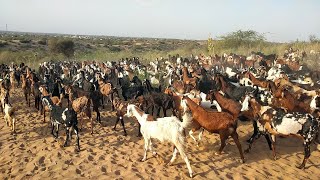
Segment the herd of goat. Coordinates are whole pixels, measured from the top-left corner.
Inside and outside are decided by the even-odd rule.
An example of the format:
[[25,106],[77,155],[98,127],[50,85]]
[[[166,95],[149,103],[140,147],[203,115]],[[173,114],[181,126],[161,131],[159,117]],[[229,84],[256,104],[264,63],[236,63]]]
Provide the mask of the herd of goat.
[[[244,151],[248,153],[251,149],[253,142],[263,135],[266,139],[275,159],[276,155],[275,146],[276,136],[294,136],[303,139],[304,151],[304,158],[299,168],[304,168],[307,161],[311,154],[310,147],[313,142],[318,142],[320,106],[319,88],[320,72],[311,70],[300,63],[299,55],[294,52],[286,53],[282,58],[274,54],[266,55],[260,52],[252,52],[249,57],[233,54],[216,55],[206,57],[202,55],[185,58],[174,56],[167,59],[158,59],[147,64],[142,64],[138,57],[122,59],[117,62],[78,62],[70,61],[41,63],[38,70],[32,69],[22,63],[18,65],[13,63],[9,65],[4,64],[0,65],[1,88],[0,97],[1,106],[5,121],[14,133],[16,128],[15,108],[10,102],[10,95],[13,89],[21,87],[27,104],[30,108],[30,97],[34,97],[34,107],[43,114],[44,122],[46,113],[50,112],[51,132],[54,137],[58,137],[59,125],[66,126],[66,138],[64,146],[67,146],[73,132],[77,135],[77,147],[80,152],[78,121],[81,128],[84,123],[77,115],[82,114],[91,120],[91,133],[93,133],[94,122],[92,112],[96,112],[96,122],[101,123],[100,111],[105,105],[104,99],[110,103],[111,110],[116,112],[117,118],[114,129],[120,120],[125,135],[127,135],[124,122],[124,116],[135,117],[139,123],[138,135],[142,135],[144,139],[144,155],[142,161],[146,160],[148,150],[153,151],[153,156],[158,154],[152,150],[152,138],[172,142],[174,146],[173,155],[170,164],[174,162],[178,151],[186,163],[191,177],[193,173],[188,159],[185,152],[185,131],[188,131],[193,140],[199,143],[204,130],[220,135],[221,145],[217,154],[221,154],[226,144],[226,140],[231,136],[238,148],[241,159],[245,161],[237,132],[238,120],[252,122],[253,128],[253,135],[248,139],[249,147]],[[196,131],[200,131],[198,140],[192,135]],[[166,114],[168,110],[173,113],[170,117]]]

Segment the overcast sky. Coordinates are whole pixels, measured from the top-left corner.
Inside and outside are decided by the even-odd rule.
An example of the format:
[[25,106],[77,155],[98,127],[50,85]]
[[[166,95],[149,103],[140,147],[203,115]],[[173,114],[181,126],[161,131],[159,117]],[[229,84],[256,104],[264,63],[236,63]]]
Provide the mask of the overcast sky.
[[8,30],[15,31],[60,33],[77,34],[85,34],[138,37],[154,37],[188,39],[207,39],[210,33],[213,38],[237,30],[254,30],[265,34],[268,40],[281,42],[298,40],[308,40],[309,35],[313,34],[320,38],[320,0],[0,0],[0,30],[5,30],[8,23]]

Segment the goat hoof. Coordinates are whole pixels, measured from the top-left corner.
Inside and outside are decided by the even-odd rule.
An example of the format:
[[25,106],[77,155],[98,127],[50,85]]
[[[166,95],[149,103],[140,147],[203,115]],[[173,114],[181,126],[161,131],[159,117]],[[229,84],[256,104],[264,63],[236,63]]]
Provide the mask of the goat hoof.
[[215,155],[221,155],[223,153],[219,152],[215,152]]
[[191,173],[189,174],[190,178],[193,178],[193,174]]
[[127,133],[125,133],[124,136],[127,136]]
[[245,153],[249,153],[250,151],[251,150],[247,149],[243,152]]
[[139,161],[143,162],[147,159],[144,158]]
[[301,169],[305,169],[305,166],[301,165],[300,166],[296,166],[296,168]]
[[172,163],[170,162],[165,165],[167,166],[172,166]]

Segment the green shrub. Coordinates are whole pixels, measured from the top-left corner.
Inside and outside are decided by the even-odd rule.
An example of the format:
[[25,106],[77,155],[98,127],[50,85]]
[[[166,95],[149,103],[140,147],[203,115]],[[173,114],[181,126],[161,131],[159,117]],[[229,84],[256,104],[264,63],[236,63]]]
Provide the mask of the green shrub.
[[64,55],[69,58],[74,56],[74,54],[75,48],[74,50],[75,45],[73,41],[71,40],[58,40],[57,38],[53,38],[48,41],[48,47],[50,52],[54,54],[56,53],[60,53]]

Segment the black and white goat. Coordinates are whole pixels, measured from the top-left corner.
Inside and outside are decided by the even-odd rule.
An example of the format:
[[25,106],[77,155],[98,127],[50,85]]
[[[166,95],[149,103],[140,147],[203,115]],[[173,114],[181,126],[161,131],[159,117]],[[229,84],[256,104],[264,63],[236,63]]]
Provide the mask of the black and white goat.
[[310,150],[310,146],[313,141],[317,139],[319,131],[319,121],[315,117],[310,114],[306,113],[300,113],[296,112],[292,113],[288,113],[283,109],[279,108],[275,109],[268,106],[261,106],[255,98],[250,95],[246,95],[241,111],[246,110],[251,107],[255,117],[257,117],[257,124],[259,131],[253,139],[252,137],[249,143],[249,147],[245,152],[249,152],[251,148],[253,142],[257,139],[263,134],[270,134],[272,138],[272,147],[274,159],[276,159],[275,144],[275,139],[276,135],[287,136],[292,136],[299,137],[304,139],[304,159],[300,166],[296,167],[300,169],[304,168],[307,161],[311,154]]
[[[79,138],[78,130],[77,123],[78,125],[77,115],[75,111],[73,109],[63,108],[59,106],[54,105],[52,101],[49,96],[44,96],[42,99],[43,105],[48,107],[50,111],[51,122],[52,126],[52,132],[51,130],[52,135],[56,138],[58,138],[59,125],[63,123],[66,127],[66,140],[64,144],[64,147],[66,147],[70,136],[70,140],[71,139],[72,131],[73,129],[77,137],[77,143],[78,151],[80,151]],[[54,133],[54,129],[56,126],[56,136]]]

